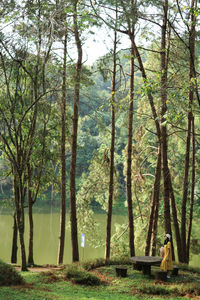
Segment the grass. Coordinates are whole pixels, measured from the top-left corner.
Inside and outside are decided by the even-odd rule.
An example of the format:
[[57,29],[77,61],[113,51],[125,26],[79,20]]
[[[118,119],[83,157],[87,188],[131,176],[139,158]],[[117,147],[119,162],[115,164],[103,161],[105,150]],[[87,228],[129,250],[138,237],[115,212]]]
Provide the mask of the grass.
[[[199,270],[191,270],[184,267],[179,269],[179,275],[176,277],[171,277],[171,279],[166,282],[161,282],[144,275],[139,271],[133,270],[131,266],[127,264],[128,272],[128,276],[125,278],[121,278],[116,276],[115,268],[117,264],[105,265],[102,260],[102,265],[95,268],[93,267],[91,271],[84,271],[82,267],[78,266],[68,266],[66,269],[58,271],[39,272],[19,272],[23,278],[25,283],[18,286],[14,285],[8,287],[4,286],[0,288],[0,300],[18,300],[57,299],[61,300],[67,299],[77,300],[89,299],[98,300],[102,299],[115,300],[145,300],[149,299],[160,300],[164,299],[177,300],[194,298],[195,299],[200,299],[200,275]],[[77,277],[84,280],[78,284],[73,279]],[[89,263],[87,263],[87,268],[89,268]],[[99,260],[97,265],[101,264]],[[98,283],[96,284],[96,277]]]

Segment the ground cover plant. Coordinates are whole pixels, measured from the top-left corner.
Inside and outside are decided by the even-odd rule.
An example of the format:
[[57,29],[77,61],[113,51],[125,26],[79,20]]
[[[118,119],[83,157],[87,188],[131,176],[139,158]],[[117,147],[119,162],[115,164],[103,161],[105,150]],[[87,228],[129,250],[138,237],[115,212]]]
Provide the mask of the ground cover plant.
[[74,283],[86,285],[93,286],[102,284],[101,283],[101,281],[98,276],[95,275],[82,269],[76,265],[72,265],[67,267],[65,272],[64,274],[66,279],[68,279]]
[[[127,269],[127,277],[123,278],[116,276],[116,270],[117,262],[109,265],[101,260],[102,265],[100,267],[100,261],[90,262],[93,267],[90,271],[84,271],[83,266],[77,265],[68,266],[64,269],[55,268],[51,270],[47,270],[42,272],[38,269],[30,268],[28,272],[19,272],[24,280],[24,284],[19,286],[14,285],[10,286],[5,286],[0,288],[0,299],[24,300],[47,299],[95,299],[124,300],[155,299],[153,300],[164,299],[176,300],[179,299],[200,299],[200,270],[194,269],[179,266],[179,275],[171,278],[165,282],[156,280],[153,276],[157,268],[153,268],[151,277],[143,275],[141,271],[134,270],[130,264],[126,264]],[[89,262],[87,262],[87,268],[89,268]],[[78,279],[76,284],[76,277]],[[99,265],[96,267],[93,265]]]
[[24,283],[23,277],[21,276],[19,272],[17,272],[15,268],[11,265],[4,262],[0,260],[0,286],[18,285],[20,285]]

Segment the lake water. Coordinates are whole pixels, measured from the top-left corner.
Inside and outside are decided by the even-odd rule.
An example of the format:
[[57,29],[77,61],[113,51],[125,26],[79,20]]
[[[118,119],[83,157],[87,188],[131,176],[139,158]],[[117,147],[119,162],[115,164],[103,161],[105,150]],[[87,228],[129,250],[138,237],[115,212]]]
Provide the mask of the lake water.
[[[34,215],[34,260],[36,264],[57,264],[57,259],[59,236],[59,229],[60,217],[59,212],[44,213],[40,212],[36,212]],[[4,214],[0,213],[0,259],[6,262],[10,262],[12,241],[12,234],[13,218],[11,214]],[[80,249],[79,256],[80,254],[80,260],[84,260],[97,258],[104,257],[104,246],[98,248],[94,248],[88,245],[87,240],[87,234],[85,237],[85,247]],[[71,263],[72,258],[71,255],[71,244],[70,231],[68,228],[66,232],[65,246],[64,263]],[[102,234],[103,238],[105,237],[106,223],[106,214],[96,214],[95,217],[97,221],[100,225],[102,229]],[[113,215],[112,222],[120,224],[127,223],[127,216]],[[190,266],[200,266],[200,255],[193,255],[190,262]],[[25,228],[25,238],[26,250],[28,247],[28,237],[27,228]],[[18,263],[20,263],[20,248],[18,254]],[[137,253],[137,244],[136,247],[136,255],[142,255],[142,253]],[[69,222],[69,214],[67,214],[67,222]],[[79,246],[81,241],[81,236],[79,236]],[[26,216],[26,225],[27,223],[27,214]]]
[[[53,212],[51,213],[34,213],[34,262],[37,264],[57,264],[57,258],[59,238],[59,234],[60,216],[58,212]],[[0,214],[0,259],[6,262],[10,262],[12,241],[12,235],[13,219],[12,215],[8,214]],[[85,247],[79,249],[80,260],[93,259],[93,258],[104,257],[104,247],[94,248],[88,245],[87,240],[87,236],[85,236]],[[66,231],[65,246],[64,263],[71,263],[72,259],[71,252],[71,240],[70,231],[68,228]],[[106,223],[106,214],[96,214],[95,217],[97,221],[102,227],[102,235],[105,236],[105,229],[107,227],[102,225]],[[123,216],[113,215],[113,224],[116,222],[120,224],[127,222],[127,217]],[[25,244],[27,250],[28,248],[28,227],[25,227]],[[66,216],[66,222],[69,223],[69,213]],[[18,252],[18,262],[20,262],[20,249]],[[79,236],[79,246],[81,243],[81,236]],[[27,225],[27,214],[25,221]],[[19,247],[19,241],[18,244]]]

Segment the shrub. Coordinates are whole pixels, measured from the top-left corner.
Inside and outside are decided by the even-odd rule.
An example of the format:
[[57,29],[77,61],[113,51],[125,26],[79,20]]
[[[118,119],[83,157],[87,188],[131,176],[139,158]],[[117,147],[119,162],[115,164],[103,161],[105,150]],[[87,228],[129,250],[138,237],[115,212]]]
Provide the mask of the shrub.
[[24,282],[24,281],[21,275],[17,272],[13,266],[1,261],[0,262],[0,286],[17,285],[23,284]]
[[103,266],[110,265],[130,265],[131,263],[130,258],[128,257],[123,257],[125,258],[109,260],[105,260],[104,258],[100,258],[92,260],[84,261],[86,262],[81,263],[82,268],[89,271],[90,270]]
[[101,283],[100,279],[96,276],[95,275],[85,271],[77,267],[72,265],[73,266],[71,266],[67,268],[65,273],[65,277],[74,283],[80,284],[93,286],[94,285],[100,285]]
[[171,292],[164,287],[151,285],[145,285],[143,286],[138,288],[138,291],[146,294],[159,295],[166,295],[170,293]]
[[192,273],[196,273],[200,274],[200,268],[196,267],[192,267],[186,264],[184,264],[178,263],[177,265],[179,268],[180,269],[184,271],[188,271]]
[[90,270],[103,266],[105,266],[105,259],[103,258],[99,258],[97,259],[85,261],[81,263],[82,268],[89,271]]
[[196,296],[199,296],[200,294],[200,287],[199,283],[192,283],[188,284],[184,284],[180,286],[179,287],[179,292],[181,295],[192,294]]

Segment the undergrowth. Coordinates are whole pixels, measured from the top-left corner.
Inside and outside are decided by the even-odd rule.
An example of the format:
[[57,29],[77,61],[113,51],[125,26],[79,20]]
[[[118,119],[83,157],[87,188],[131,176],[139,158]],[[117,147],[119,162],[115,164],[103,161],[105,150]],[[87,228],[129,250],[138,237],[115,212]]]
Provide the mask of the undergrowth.
[[66,279],[68,279],[74,283],[86,285],[93,286],[99,285],[101,284],[101,280],[96,276],[95,275],[90,273],[86,271],[81,269],[77,265],[73,265],[71,266],[66,268],[66,270],[64,273]]
[[80,264],[81,267],[86,270],[89,271],[93,269],[95,269],[99,267],[110,265],[131,265],[130,258],[128,257],[123,257],[125,258],[117,259],[110,259],[106,260],[103,258],[101,258],[90,260],[85,261]]
[[21,276],[19,272],[17,272],[13,266],[4,262],[0,260],[0,286],[18,285],[20,285],[24,283],[23,277]]

